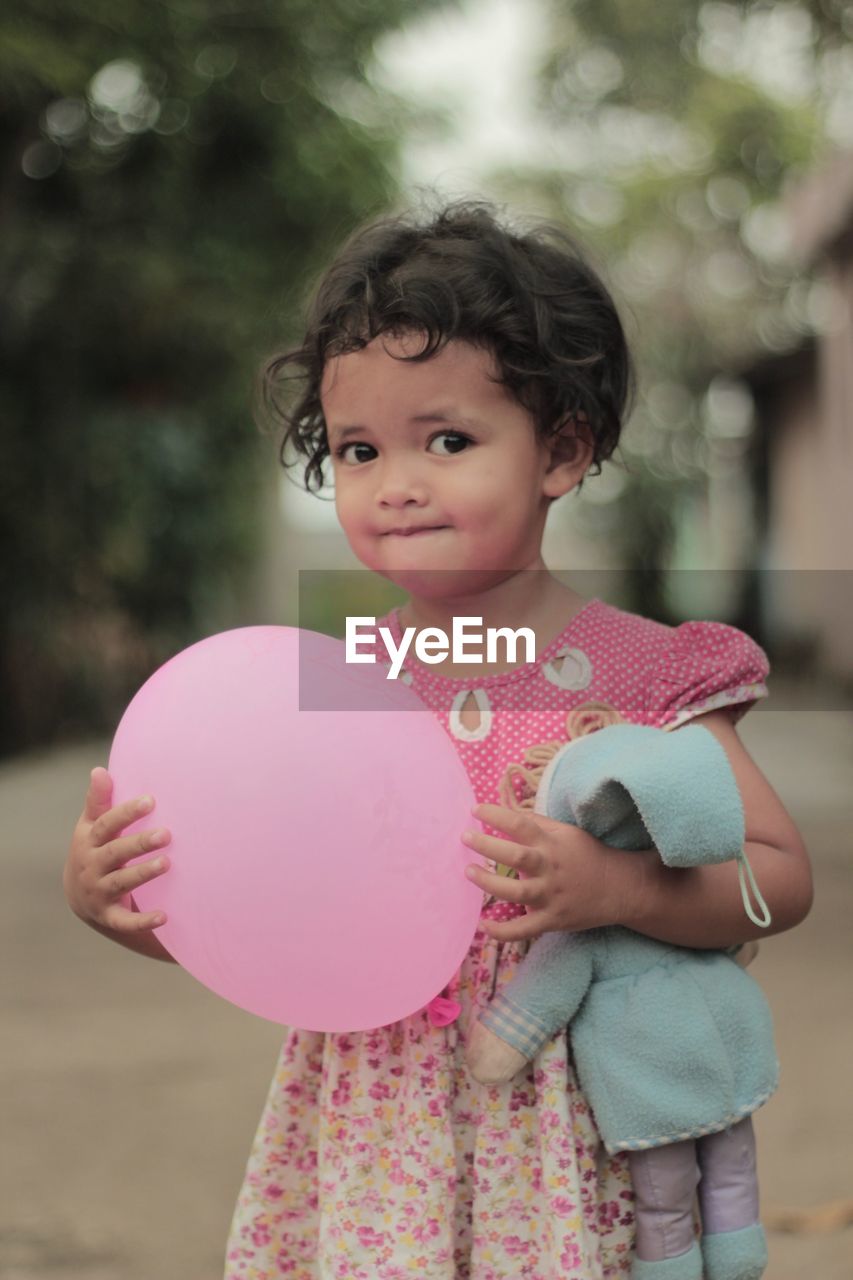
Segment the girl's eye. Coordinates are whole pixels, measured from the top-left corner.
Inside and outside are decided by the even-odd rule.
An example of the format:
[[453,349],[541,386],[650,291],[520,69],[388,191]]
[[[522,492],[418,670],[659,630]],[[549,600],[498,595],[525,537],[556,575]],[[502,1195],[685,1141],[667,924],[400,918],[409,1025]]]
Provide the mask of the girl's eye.
[[[361,442],[353,442],[344,445],[337,449],[335,455],[338,459],[354,464],[371,460],[373,456],[376,456],[376,450],[368,444]],[[365,457],[363,453],[360,455],[356,455],[348,459],[347,456],[349,450],[368,450],[369,456]]]
[[447,456],[459,453],[465,450],[466,446],[471,443],[470,438],[461,433],[455,432],[443,432],[434,437],[430,443],[430,447],[438,441],[443,441],[447,443],[447,450],[442,449],[438,451],[444,456]]

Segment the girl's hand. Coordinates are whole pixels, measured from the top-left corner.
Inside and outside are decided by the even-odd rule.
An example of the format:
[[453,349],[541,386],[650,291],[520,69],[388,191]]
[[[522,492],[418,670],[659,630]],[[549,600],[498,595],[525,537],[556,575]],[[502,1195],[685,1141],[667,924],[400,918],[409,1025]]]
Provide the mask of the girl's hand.
[[468,877],[488,894],[501,900],[525,905],[527,915],[505,922],[484,919],[480,924],[491,937],[503,942],[536,938],[547,931],[562,930],[578,931],[620,923],[626,890],[625,875],[632,865],[625,858],[636,860],[637,871],[642,860],[635,854],[612,849],[578,827],[529,812],[520,813],[504,806],[483,803],[472,810],[474,816],[510,837],[510,841],[475,831],[464,833],[462,840],[484,857],[516,869],[523,878],[518,880],[498,875],[473,864],[466,869]]
[[69,905],[76,915],[88,923],[119,934],[139,933],[165,924],[165,914],[157,911],[142,913],[133,911],[121,901],[136,887],[164,873],[169,867],[168,858],[161,858],[125,867],[128,860],[139,855],[169,845],[169,831],[148,831],[125,837],[120,832],[154,808],[152,797],[138,797],[119,806],[110,807],[113,782],[106,768],[93,769],[83,811],[75,828],[63,873],[63,888]]

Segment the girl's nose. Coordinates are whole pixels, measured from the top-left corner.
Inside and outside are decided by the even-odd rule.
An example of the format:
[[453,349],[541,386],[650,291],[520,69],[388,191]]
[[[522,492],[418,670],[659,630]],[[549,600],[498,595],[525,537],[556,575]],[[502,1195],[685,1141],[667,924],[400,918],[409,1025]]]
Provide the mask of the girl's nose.
[[413,466],[386,465],[381,474],[376,497],[380,506],[399,507],[410,505],[420,506],[425,504],[428,496],[426,488]]

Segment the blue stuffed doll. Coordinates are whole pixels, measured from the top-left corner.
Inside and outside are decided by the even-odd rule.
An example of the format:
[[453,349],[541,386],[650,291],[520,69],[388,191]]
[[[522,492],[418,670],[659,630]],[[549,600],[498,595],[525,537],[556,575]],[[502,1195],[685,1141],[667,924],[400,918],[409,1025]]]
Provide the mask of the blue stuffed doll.
[[[627,1151],[635,1194],[637,1241],[632,1280],[702,1280],[731,1280],[758,1280],[767,1265],[766,1239],[759,1221],[754,1140],[750,1115],[774,1093],[779,1075],[768,1006],[757,984],[728,952],[676,947],[616,926],[577,933],[552,931],[535,940],[514,980],[500,992],[472,1026],[467,1045],[467,1062],[476,1080],[489,1084],[510,1080],[568,1022],[578,1077],[608,1152]],[[557,752],[542,774],[534,811],[579,826],[615,849],[657,849],[665,865],[683,868],[737,859],[746,911],[761,926],[770,923],[744,854],[745,823],[739,791],[724,749],[708,730],[694,725],[672,732],[623,722],[570,741]],[[693,1203],[698,1184],[703,1231],[700,1248],[693,1223]],[[745,873],[765,914],[759,920],[749,903]]]

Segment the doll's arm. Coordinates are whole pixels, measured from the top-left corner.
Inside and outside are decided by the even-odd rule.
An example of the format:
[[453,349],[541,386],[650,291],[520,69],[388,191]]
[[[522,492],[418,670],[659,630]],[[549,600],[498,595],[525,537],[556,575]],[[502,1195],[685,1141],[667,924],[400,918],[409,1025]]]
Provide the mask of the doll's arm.
[[715,711],[693,719],[716,737],[728,756],[742,800],[745,818],[744,848],[773,920],[769,928],[763,930],[745,917],[736,866],[732,862],[676,870],[663,866],[654,852],[638,854],[623,867],[624,878],[621,893],[624,909],[618,914],[618,923],[654,938],[679,945],[700,948],[723,947],[788,930],[802,921],[810,910],[813,892],[809,855],[798,830],[775,791],[744,747],[727,712]]
[[[554,932],[545,934],[532,945],[516,976],[485,1009],[472,1031],[468,1047],[468,1064],[476,1078],[488,1084],[510,1078],[571,1020],[583,1001],[592,980],[592,956],[594,932],[584,933]],[[502,1046],[510,1046],[508,1054]]]
[[[641,725],[617,724],[568,744],[555,758],[541,781],[536,805],[553,818],[574,823],[612,847],[638,851],[653,846],[666,866],[682,871],[734,861],[746,917],[762,930],[771,925],[771,914],[761,892],[745,846],[748,838],[742,789],[729,755],[734,754],[731,740],[721,740],[717,719],[712,712],[706,725],[692,724],[672,732]],[[733,727],[729,726],[729,735],[739,747]]]
[[545,773],[536,807],[553,818],[574,823],[612,847],[633,850],[655,847],[666,866],[684,867],[723,862],[738,857],[744,842],[744,812],[736,780],[724,749],[708,729],[692,724],[673,733],[643,725],[624,724],[611,726],[569,744],[556,759],[552,777]]

